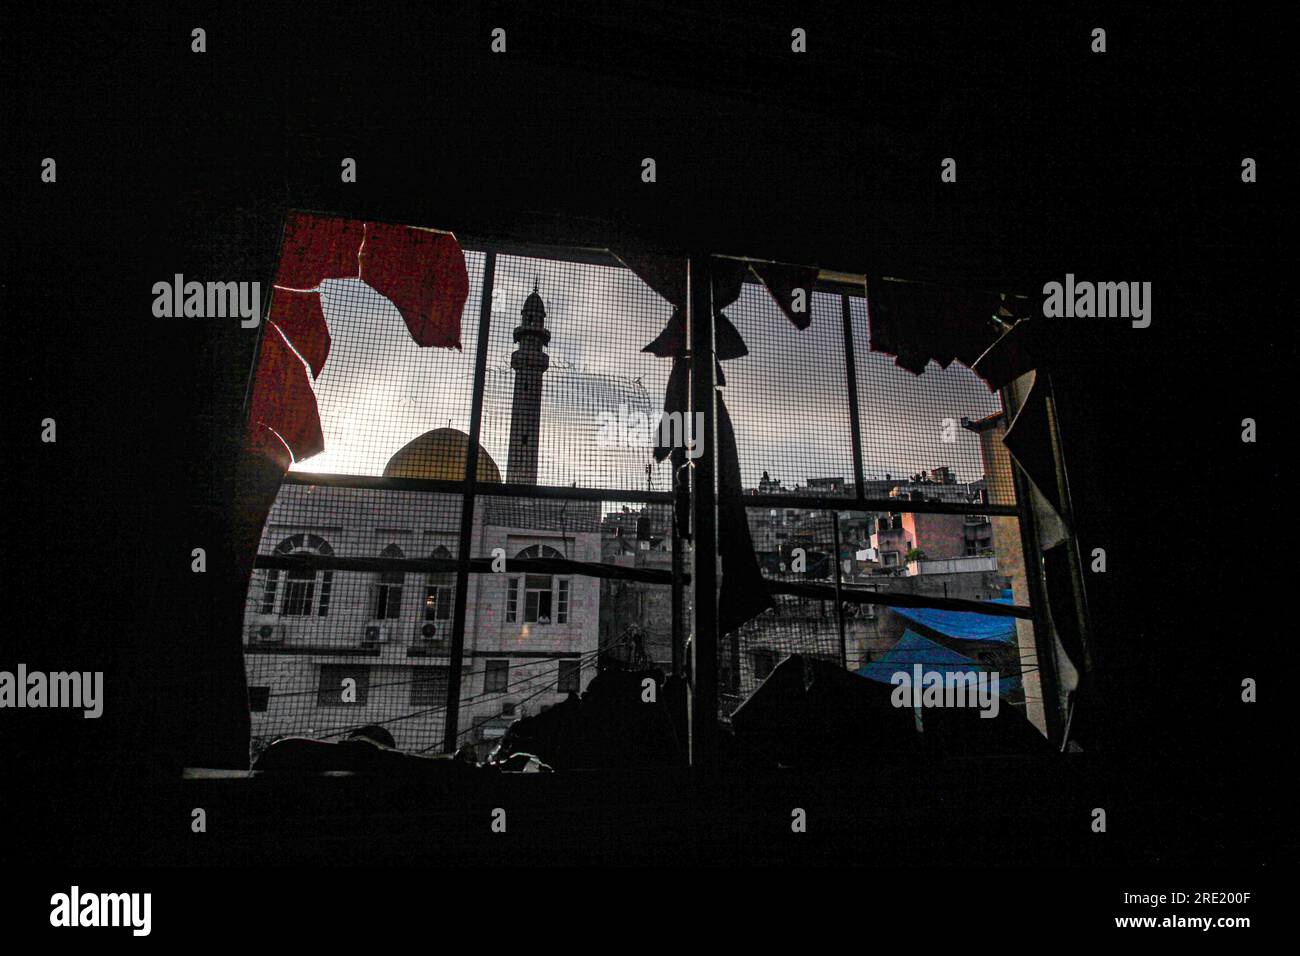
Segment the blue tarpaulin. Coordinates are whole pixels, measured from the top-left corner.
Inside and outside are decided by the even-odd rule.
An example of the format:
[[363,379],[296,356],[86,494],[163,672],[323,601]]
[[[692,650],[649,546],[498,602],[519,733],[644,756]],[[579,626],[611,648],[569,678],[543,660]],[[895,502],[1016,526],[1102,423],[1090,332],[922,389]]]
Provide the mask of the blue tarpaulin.
[[[941,635],[957,639],[975,641],[992,641],[1004,643],[1015,643],[1015,619],[969,612],[924,608],[891,607],[894,613]],[[1000,597],[990,603],[1010,604],[1014,603],[1009,589],[1005,589]]]
[[[944,675],[951,673],[965,673],[973,670],[983,672],[991,670],[988,666],[942,646],[910,630],[906,630],[896,646],[875,661],[868,663],[858,670],[859,675],[883,683],[892,683],[892,676],[901,670],[911,676],[913,666],[920,663],[923,673],[934,671]],[[1020,686],[1020,678],[1010,678],[999,675],[999,695],[1005,696]]]

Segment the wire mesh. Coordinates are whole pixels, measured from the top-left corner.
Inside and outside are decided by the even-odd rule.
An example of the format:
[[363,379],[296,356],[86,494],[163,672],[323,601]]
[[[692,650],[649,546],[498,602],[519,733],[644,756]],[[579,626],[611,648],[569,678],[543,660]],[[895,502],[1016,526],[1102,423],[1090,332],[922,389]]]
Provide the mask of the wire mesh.
[[462,503],[459,495],[284,483],[272,507],[259,544],[259,557],[293,557],[326,562],[359,558],[395,560],[439,559],[445,569],[418,573],[402,570],[351,570],[334,567],[254,568],[245,608],[244,641],[254,752],[276,737],[290,735],[328,737],[370,724],[388,726],[400,748],[417,749],[441,740],[444,715],[441,709],[410,717],[412,711],[445,702],[451,620],[455,593],[455,571],[446,569],[457,555]]
[[[756,557],[765,578],[779,589],[780,582],[823,584],[824,599],[775,593],[776,607],[724,637],[720,643],[720,715],[725,719],[750,696],[778,663],[793,654],[833,661],[857,672],[870,663],[889,660],[908,631],[998,673],[1012,691],[1006,702],[1021,708],[1040,728],[1044,726],[1033,629],[1027,619],[972,614],[938,615],[857,601],[864,591],[1029,606],[1028,583],[1017,517],[991,515],[749,508],[748,516]],[[838,612],[833,590],[837,573],[843,599]],[[844,644],[840,647],[840,612],[843,616]],[[840,526],[836,550],[834,521]]]
[[[485,757],[509,723],[580,692],[601,665],[670,668],[674,655],[671,573],[674,562],[670,507],[627,500],[630,493],[669,491],[669,465],[652,461],[655,431],[672,362],[640,351],[663,331],[673,308],[614,257],[494,254],[480,443],[469,437],[487,251],[465,252],[470,287],[461,322],[462,351],[416,347],[394,305],[356,278],[323,281],[321,300],[333,347],[314,385],[326,451],[294,465],[266,523],[246,603],[244,637],[255,752],[279,735],[335,738],[372,724],[386,728],[400,750],[440,750],[445,733],[463,498],[453,493],[347,486],[345,478],[311,484],[311,473],[462,481],[471,454],[481,483],[472,513],[469,559],[479,562],[467,578],[458,739]],[[748,355],[725,363],[723,393],[734,423],[743,485],[748,493],[899,500],[901,509],[887,514],[745,504],[757,562],[768,581],[834,584],[837,568],[843,588],[994,599],[1009,589],[1016,603],[1027,604],[1017,518],[979,515],[981,505],[1014,504],[999,397],[961,364],[913,375],[871,350],[865,298],[822,290],[812,293],[810,328],[797,331],[758,283],[748,282],[726,313],[748,345]],[[884,607],[776,593],[777,608],[719,640],[720,715],[725,719],[792,652],[861,668],[898,646],[906,618]],[[662,575],[654,580],[511,567],[511,561],[557,558]],[[857,489],[851,416],[853,397],[844,347],[844,310],[851,319],[865,485]],[[1023,674],[1032,709],[1033,636],[1017,621],[1013,652],[1000,665]],[[609,491],[608,498],[492,493],[492,482]],[[919,498],[962,506],[967,514],[916,513],[900,510]],[[685,586],[681,619],[690,627],[690,587]]]
[[[331,338],[329,356],[314,384],[326,450],[292,465],[293,471],[375,476],[381,476],[394,455],[408,443],[439,428],[452,428],[465,435],[469,430],[485,253],[465,251],[470,290],[461,314],[462,350],[420,347],[415,343],[394,304],[357,278],[323,280],[320,285],[321,306]],[[463,479],[463,473],[429,475],[452,480]]]
[[799,331],[783,314],[764,287],[756,282],[745,282],[736,302],[724,310],[745,342],[749,354],[722,364],[727,385],[721,391],[735,428],[743,487],[789,494],[841,495],[852,494],[854,471],[847,379],[839,296],[818,292],[811,294],[810,327]]
[[654,435],[672,362],[640,351],[660,334],[672,312],[671,306],[626,268],[612,260],[606,265],[500,254],[496,262],[482,436],[482,444],[511,483],[635,490],[667,491],[669,466],[653,462]]
[[1015,503],[1009,459],[999,439],[1005,428],[1000,397],[976,374],[957,361],[943,369],[933,360],[920,376],[898,367],[890,355],[870,351],[870,328],[866,297],[850,296],[848,302],[852,322],[866,487],[863,497],[874,499],[901,496],[959,504],[981,503],[1007,506]]
[[[455,606],[462,495],[313,484],[284,483],[271,510],[258,551],[261,559],[296,558],[303,567],[255,567],[245,605],[244,638],[255,754],[274,738],[293,735],[332,739],[371,724],[387,729],[399,750],[440,750],[445,729]],[[618,504],[576,499],[545,500],[479,495],[473,510],[470,557],[498,563],[468,575],[458,739],[485,757],[510,721],[542,710],[585,688],[602,658],[630,667],[663,666],[671,661],[671,586],[577,574],[541,573],[515,567],[516,560],[556,558],[628,568],[671,570],[671,539],[666,506],[639,506],[635,514]]]

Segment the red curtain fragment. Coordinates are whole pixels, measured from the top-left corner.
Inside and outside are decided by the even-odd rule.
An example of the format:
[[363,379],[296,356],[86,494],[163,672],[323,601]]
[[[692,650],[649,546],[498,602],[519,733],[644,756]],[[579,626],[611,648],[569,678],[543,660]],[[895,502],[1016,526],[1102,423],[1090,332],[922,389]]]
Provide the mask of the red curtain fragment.
[[252,452],[272,460],[286,470],[294,460],[302,460],[325,450],[315,394],[308,380],[306,368],[274,327],[268,327],[264,333],[251,399],[246,442]]
[[330,351],[331,339],[323,313],[319,293],[311,292],[299,292],[278,288],[273,290],[269,320],[280,329],[296,351],[307,361],[313,376],[319,376]]
[[351,278],[357,276],[357,257],[364,235],[363,223],[353,220],[291,212],[287,216],[280,262],[275,281],[276,285],[293,289],[315,289],[324,278]]
[[461,348],[460,336],[462,311],[468,294],[469,282],[463,253],[453,235],[420,229],[371,222],[365,225],[365,239],[359,257],[361,279],[392,302],[402,316],[413,339],[422,347]]

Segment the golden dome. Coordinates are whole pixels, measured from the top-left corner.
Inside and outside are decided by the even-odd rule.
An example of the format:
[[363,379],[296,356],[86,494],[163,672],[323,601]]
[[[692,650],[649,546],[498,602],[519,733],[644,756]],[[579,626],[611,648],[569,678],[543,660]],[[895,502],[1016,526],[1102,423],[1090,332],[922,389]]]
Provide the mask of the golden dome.
[[[455,428],[445,427],[426,432],[409,442],[393,455],[384,469],[383,477],[430,479],[457,481],[464,480],[469,437]],[[481,482],[501,482],[498,466],[480,445],[478,451],[477,480]]]

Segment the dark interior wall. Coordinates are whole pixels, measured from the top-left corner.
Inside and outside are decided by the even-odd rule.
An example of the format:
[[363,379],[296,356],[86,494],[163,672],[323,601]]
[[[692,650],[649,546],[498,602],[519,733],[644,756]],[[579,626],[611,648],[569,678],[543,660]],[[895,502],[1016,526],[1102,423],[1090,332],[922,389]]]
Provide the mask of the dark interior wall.
[[[1257,595],[1279,582],[1284,542],[1250,536],[1266,503],[1281,502],[1279,457],[1237,439],[1246,414],[1269,436],[1281,422],[1280,273],[1272,268],[1281,165],[1275,128],[1265,121],[1281,32],[1240,24],[1229,14],[1050,9],[1026,2],[993,9],[829,5],[785,15],[728,4],[437,4],[408,9],[365,3],[341,7],[246,4],[113,12],[44,11],[2,38],[15,96],[4,105],[6,148],[19,218],[9,219],[4,304],[12,444],[8,522],[11,631],[29,662],[117,674],[106,719],[54,725],[17,714],[14,739],[37,761],[221,764],[243,759],[232,707],[242,706],[239,651],[228,618],[230,480],[255,337],[236,322],[153,319],[151,284],[172,277],[269,281],[284,209],[298,207],[553,243],[678,246],[1034,293],[1064,275],[1154,283],[1154,323],[1146,331],[1083,321],[1060,328],[1071,363],[1056,376],[1083,544],[1106,547],[1110,571],[1089,583],[1109,683],[1102,685],[1093,738],[1101,748],[1233,750],[1261,744],[1268,711],[1234,707],[1240,678],[1263,664],[1265,619]],[[1088,32],[1100,17],[1110,34],[1105,57],[1088,53]],[[58,445],[35,443],[44,416],[58,419]],[[808,29],[809,54],[788,54],[792,26]],[[1260,183],[1240,184],[1243,155],[1260,159]],[[190,548],[208,548],[209,574],[189,573]],[[58,185],[39,183],[41,157],[58,158]],[[939,183],[942,157],[958,158],[958,184]],[[189,53],[192,27],[208,29],[208,54]],[[490,54],[488,32],[507,28],[508,53]],[[338,181],[343,156],[358,160],[358,183]],[[640,160],[657,159],[658,183],[641,183]],[[1241,69],[1239,48],[1258,50],[1257,68]],[[1226,558],[1260,547],[1259,567]]]

